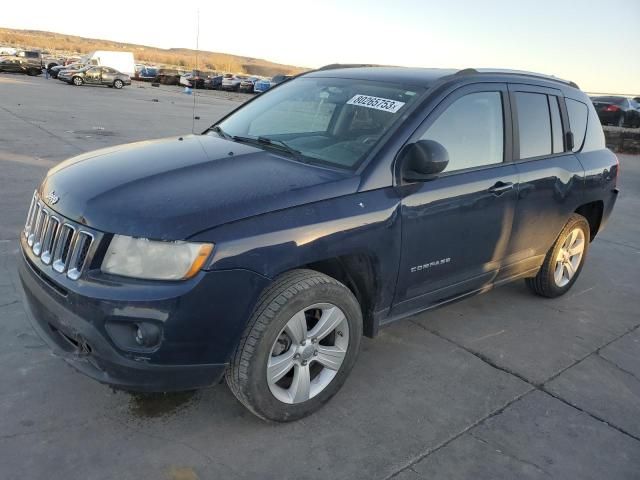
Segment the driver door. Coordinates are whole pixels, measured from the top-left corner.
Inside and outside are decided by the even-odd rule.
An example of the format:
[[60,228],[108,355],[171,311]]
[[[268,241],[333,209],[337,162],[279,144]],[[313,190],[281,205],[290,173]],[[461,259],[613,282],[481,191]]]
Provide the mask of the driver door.
[[441,144],[448,152],[449,162],[445,170],[434,179],[421,182],[405,183],[399,187],[401,195],[402,245],[400,269],[391,316],[416,312],[485,287],[495,280],[507,254],[517,197],[518,173],[511,160],[511,117],[507,84],[475,84],[457,90],[444,99],[428,117],[410,141],[432,140]]

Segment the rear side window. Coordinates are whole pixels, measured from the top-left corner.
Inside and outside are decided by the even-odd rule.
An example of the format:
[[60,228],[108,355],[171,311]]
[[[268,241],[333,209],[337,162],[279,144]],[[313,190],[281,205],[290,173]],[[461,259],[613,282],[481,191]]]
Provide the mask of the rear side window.
[[558,102],[558,97],[554,96],[549,96],[548,99],[551,116],[552,132],[552,139],[553,153],[560,153],[564,151],[563,133],[562,124]]
[[586,104],[572,99],[567,98],[566,103],[570,126],[570,129],[574,137],[574,143],[573,152],[576,152],[580,150],[584,142],[587,126],[588,109]]
[[582,152],[586,152],[600,150],[606,148],[604,132],[603,132],[600,121],[593,105],[588,107],[587,131],[583,147],[582,148]]
[[552,154],[552,140],[548,100],[546,94],[517,92],[515,94],[518,116],[518,125],[520,145],[520,159],[523,159]]
[[500,92],[479,92],[466,95],[453,102],[435,121],[422,136],[421,139],[435,140],[447,149],[449,156],[449,163],[446,168],[445,172],[499,163],[503,162],[504,134],[502,100]]

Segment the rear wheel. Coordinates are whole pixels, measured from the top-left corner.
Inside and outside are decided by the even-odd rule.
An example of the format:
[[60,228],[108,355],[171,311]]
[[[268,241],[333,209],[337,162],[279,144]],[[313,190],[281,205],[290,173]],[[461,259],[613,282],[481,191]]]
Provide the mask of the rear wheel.
[[118,79],[116,79],[113,83],[113,87],[117,89],[119,89],[123,88],[124,84],[122,80]]
[[252,412],[263,419],[275,421],[292,421],[313,413],[331,398],[341,387],[356,360],[362,334],[362,318],[359,304],[349,289],[335,279],[311,270],[294,270],[278,278],[261,296],[226,373],[227,382],[234,395]]
[[562,295],[568,291],[578,278],[584,263],[589,245],[590,231],[588,222],[584,217],[578,214],[573,214],[561,232],[556,241],[547,254],[543,264],[536,277],[525,279],[527,286],[535,293],[541,296],[552,298]]
[[75,76],[74,78],[73,76],[72,83],[76,86],[81,86],[83,83],[83,81],[81,77]]

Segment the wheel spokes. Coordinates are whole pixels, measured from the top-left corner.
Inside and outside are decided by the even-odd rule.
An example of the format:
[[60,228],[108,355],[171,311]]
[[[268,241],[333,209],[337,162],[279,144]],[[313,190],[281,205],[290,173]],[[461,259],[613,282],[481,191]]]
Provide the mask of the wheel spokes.
[[346,355],[346,351],[344,349],[334,346],[326,346],[318,345],[318,353],[315,359],[317,361],[329,369],[337,371],[340,367]]
[[568,250],[569,255],[573,257],[573,256],[578,255],[582,253],[584,248],[584,242],[580,239],[579,239],[573,244],[572,244]]
[[287,324],[285,328],[285,331],[289,336],[294,343],[299,345],[301,343],[307,338],[307,329],[306,316],[303,310],[292,317]]
[[289,391],[290,396],[293,403],[296,403],[308,400],[310,397],[310,390],[311,382],[309,365],[296,365],[292,382]]
[[322,311],[322,315],[318,322],[309,333],[309,337],[315,338],[319,341],[321,340],[338,327],[345,317],[342,311],[336,307],[332,307]]
[[554,278],[557,285],[561,285],[563,280],[564,269],[564,265],[562,261],[558,261],[556,265],[556,268],[554,272]]
[[571,261],[567,261],[565,264],[565,269],[567,273],[567,279],[569,280],[574,276],[575,272],[575,268]]
[[268,382],[274,384],[282,378],[294,367],[294,363],[293,359],[295,354],[295,349],[290,348],[289,351],[277,356],[269,358],[267,370],[267,376]]

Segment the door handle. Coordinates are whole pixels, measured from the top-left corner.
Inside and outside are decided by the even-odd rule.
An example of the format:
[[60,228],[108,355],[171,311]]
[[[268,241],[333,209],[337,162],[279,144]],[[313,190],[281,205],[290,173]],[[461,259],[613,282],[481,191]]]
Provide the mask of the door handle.
[[495,196],[499,196],[508,191],[513,189],[515,185],[511,182],[505,182],[499,181],[487,190]]

